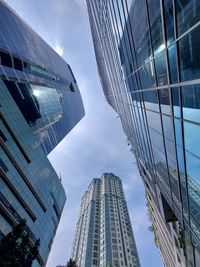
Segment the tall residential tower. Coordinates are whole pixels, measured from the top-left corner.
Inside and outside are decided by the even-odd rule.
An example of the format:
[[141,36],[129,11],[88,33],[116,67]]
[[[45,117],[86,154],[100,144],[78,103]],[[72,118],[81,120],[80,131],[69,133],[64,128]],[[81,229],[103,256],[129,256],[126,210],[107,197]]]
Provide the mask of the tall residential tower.
[[105,267],[109,266],[118,267],[140,267],[140,265],[129,215],[121,181],[118,177],[111,173],[104,173],[101,178],[97,178],[93,179],[81,201],[81,206],[77,224],[75,237],[72,252],[72,257],[80,267]]
[[4,2],[0,0],[0,124],[0,238],[10,232],[13,226],[17,224],[20,220],[25,218],[27,222],[27,231],[31,237],[30,242],[34,243],[40,237],[39,257],[32,266],[44,266],[47,260],[64,205],[66,199],[64,190],[61,181],[46,156],[67,134],[79,121],[84,115],[84,109],[76,80],[69,65],[14,12]]
[[200,266],[200,144],[199,140],[200,132],[200,7],[200,1],[186,0],[105,0],[97,1],[87,0],[88,9],[97,63],[100,77],[105,96],[108,102],[119,115],[122,125],[137,161],[140,173],[143,178],[157,243],[159,247],[163,262],[166,267],[188,266]]

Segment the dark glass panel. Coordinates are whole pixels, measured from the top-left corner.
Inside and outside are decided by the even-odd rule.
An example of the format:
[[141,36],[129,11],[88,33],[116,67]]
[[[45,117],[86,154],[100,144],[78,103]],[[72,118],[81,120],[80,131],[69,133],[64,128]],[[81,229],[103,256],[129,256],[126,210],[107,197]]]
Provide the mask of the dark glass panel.
[[191,0],[175,0],[176,6],[177,19],[178,29],[178,34],[180,35],[186,31],[196,23],[199,21],[200,13],[200,1],[198,0],[197,1]]
[[23,62],[19,59],[15,58],[13,58],[14,62],[14,68],[21,71],[23,70],[22,63]]
[[160,1],[158,0],[149,0],[147,1],[148,5],[149,18],[150,22],[151,36],[154,54],[156,54],[160,52],[164,49],[164,45],[162,28],[161,15],[160,5]]
[[155,86],[155,73],[154,68],[153,61],[151,61],[149,62],[142,66],[143,67],[139,70],[139,74],[142,88],[144,89],[149,88]]
[[161,109],[161,112],[165,114],[171,115],[171,109],[170,105],[169,90],[167,89],[161,89],[157,92],[159,93],[159,97]]
[[182,100],[183,114],[183,118],[189,120],[194,121],[200,123],[200,85],[198,84],[199,85],[194,85],[186,86],[182,87]]
[[198,27],[180,40],[179,43],[180,69],[181,79],[181,81],[185,81],[189,80],[198,79],[200,76],[200,37],[199,39],[200,33],[200,27]]
[[174,39],[174,27],[173,10],[173,0],[164,0],[163,6],[164,12],[165,25],[166,31],[166,35],[167,45],[169,45]]
[[167,78],[166,61],[166,53],[165,51],[161,53],[155,58],[155,65],[156,71],[157,83],[159,86],[167,84]]
[[13,82],[5,80],[4,81],[4,82],[9,91],[12,96],[14,100],[18,106],[28,124],[36,122],[37,119],[41,117],[41,115],[39,111],[39,107],[37,105],[38,103],[34,95],[32,95],[29,85],[18,83],[17,85]]
[[[136,53],[136,55],[138,63],[138,67],[144,64],[145,60],[149,59],[151,55],[151,50],[150,41],[149,30],[148,26],[147,17],[145,0],[141,0],[139,1],[134,1],[131,8],[130,13],[130,19],[131,25],[134,41]],[[137,15],[140,14],[139,16]]]
[[175,83],[178,82],[177,64],[176,57],[176,49],[175,45],[173,45],[169,47],[168,50],[169,65],[169,69],[170,79],[171,83]]
[[173,111],[173,115],[177,117],[180,117],[181,115],[180,103],[179,96],[179,87],[174,87],[172,88],[171,89],[172,97]]
[[159,111],[158,101],[157,90],[154,90],[150,91],[144,91],[143,93],[143,97],[145,105],[145,108],[155,111]]
[[0,51],[0,64],[4,66],[10,67],[11,68],[12,67],[12,63],[11,56],[8,54]]

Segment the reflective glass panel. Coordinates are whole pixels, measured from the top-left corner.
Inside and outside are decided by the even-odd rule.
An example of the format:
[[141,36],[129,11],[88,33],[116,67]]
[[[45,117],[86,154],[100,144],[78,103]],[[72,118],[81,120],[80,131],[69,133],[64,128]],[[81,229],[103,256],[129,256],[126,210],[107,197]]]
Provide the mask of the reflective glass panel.
[[180,103],[179,96],[179,87],[174,87],[172,88],[171,89],[172,98],[173,110],[173,115],[177,117],[180,117],[181,115]]
[[199,21],[200,13],[200,2],[199,0],[193,1],[195,0],[175,0],[176,6],[177,19],[178,29],[178,34],[180,35],[186,31],[196,23]]
[[181,80],[184,81],[200,78],[200,40],[199,35],[200,37],[200,27],[199,27],[194,30],[188,34],[179,41],[179,50],[180,64],[180,68]]
[[182,100],[183,114],[183,118],[189,120],[193,121],[198,122],[200,123],[200,85],[198,84],[199,85],[194,85],[186,86],[182,87]]
[[163,40],[163,36],[161,18],[160,5],[160,1],[158,0],[148,0],[148,6],[149,18],[150,22],[151,36],[154,54],[158,54],[159,53],[165,48]]
[[166,62],[166,53],[165,51],[161,53],[155,58],[155,62],[156,72],[157,82],[159,86],[163,85],[167,83],[167,79]]
[[169,47],[168,50],[169,66],[169,71],[171,83],[175,83],[178,82],[177,66],[176,55],[176,49],[175,45],[173,45]]
[[155,73],[154,68],[153,61],[151,61],[147,63],[143,66],[142,67],[139,71],[139,74],[142,88],[144,89],[149,88],[155,86]]
[[155,111],[159,111],[158,100],[157,91],[155,90],[151,90],[153,91],[144,91],[143,93],[143,97],[145,104],[145,108]]
[[165,21],[166,33],[167,45],[169,45],[174,39],[174,28],[173,11],[173,1],[171,0],[164,0],[163,9],[164,7],[164,15]]
[[161,110],[162,113],[171,115],[170,99],[169,98],[169,90],[167,89],[161,89],[157,92],[159,93],[159,98],[160,102]]

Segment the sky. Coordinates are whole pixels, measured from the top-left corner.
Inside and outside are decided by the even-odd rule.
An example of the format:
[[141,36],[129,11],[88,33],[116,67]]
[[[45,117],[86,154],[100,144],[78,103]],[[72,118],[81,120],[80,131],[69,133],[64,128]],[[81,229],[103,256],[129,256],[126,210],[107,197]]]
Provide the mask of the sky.
[[138,173],[134,157],[130,150],[127,139],[122,130],[121,124],[117,115],[106,102],[103,94],[98,75],[91,36],[85,0],[5,0],[31,27],[69,63],[73,71],[79,86],[85,107],[86,115],[53,151],[48,157],[55,169],[62,177],[62,183],[66,192],[67,199],[46,267],[55,267],[60,264],[64,266],[70,257],[75,230],[80,205],[80,201],[89,184],[93,178],[100,178],[103,172],[112,172],[122,179],[124,189],[134,233],[141,263],[141,267],[158,267],[162,266],[158,250],[153,241],[153,235],[148,229],[151,224],[148,217],[146,207],[145,195],[141,178]]

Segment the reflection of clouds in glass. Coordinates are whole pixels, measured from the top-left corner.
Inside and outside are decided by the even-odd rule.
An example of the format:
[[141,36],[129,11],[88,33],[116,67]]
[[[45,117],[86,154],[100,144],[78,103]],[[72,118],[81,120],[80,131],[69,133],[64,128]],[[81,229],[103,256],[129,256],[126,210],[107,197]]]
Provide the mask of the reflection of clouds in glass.
[[200,123],[200,110],[198,109],[188,108],[184,108],[183,106],[183,118],[189,120],[193,121],[198,122]]

